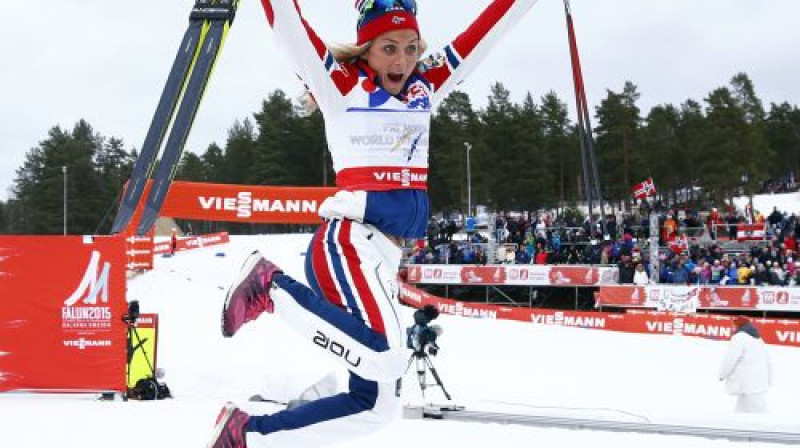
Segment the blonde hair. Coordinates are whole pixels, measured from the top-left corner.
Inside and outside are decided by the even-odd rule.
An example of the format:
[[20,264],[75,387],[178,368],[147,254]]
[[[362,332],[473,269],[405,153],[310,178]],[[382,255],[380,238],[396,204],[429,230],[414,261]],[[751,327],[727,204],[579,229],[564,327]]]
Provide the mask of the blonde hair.
[[[363,58],[364,54],[368,51],[374,41],[370,41],[361,45],[351,44],[337,44],[327,45],[335,61],[340,64],[345,64],[354,63]],[[319,108],[310,91],[307,88],[300,96],[298,100],[304,112],[309,115]],[[419,41],[418,56],[421,57],[427,49],[427,43],[421,39]]]

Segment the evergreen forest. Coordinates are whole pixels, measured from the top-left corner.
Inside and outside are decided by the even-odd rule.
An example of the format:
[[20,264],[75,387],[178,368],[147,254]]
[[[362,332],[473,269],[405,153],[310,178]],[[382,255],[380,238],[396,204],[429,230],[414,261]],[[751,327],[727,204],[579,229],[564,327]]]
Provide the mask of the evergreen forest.
[[[644,112],[636,105],[641,95],[634,83],[628,82],[618,91],[609,90],[592,111],[594,139],[604,198],[619,205],[631,201],[631,185],[653,177],[661,200],[674,204],[688,190],[701,205],[716,204],[735,195],[760,193],[766,183],[800,175],[800,108],[788,103],[763,105],[748,75],[740,73],[701,100],[689,99],[679,105],[663,104]],[[500,83],[494,84],[485,107],[476,108],[467,94],[456,91],[443,101],[434,114],[430,143],[430,192],[434,212],[466,212],[468,198],[467,167],[469,149],[471,203],[485,205],[491,210],[533,210],[568,207],[582,199],[582,170],[580,145],[576,125],[570,121],[567,100],[551,92],[536,100],[529,92],[521,103],[511,101],[511,93]],[[63,230],[65,183],[68,209],[67,224],[69,234],[103,234],[109,231],[119,198],[137,155],[136,148],[118,138],[104,135],[82,119],[69,130],[55,125],[41,141],[28,148],[4,148],[3,151],[27,151],[23,165],[18,168],[7,202],[0,202],[0,234],[61,234]],[[283,92],[276,89],[248,119],[232,121],[224,147],[212,142],[205,148],[187,148],[176,176],[177,180],[254,185],[333,186],[334,176],[326,146],[323,119],[319,112],[307,114]],[[243,234],[258,230],[253,225],[215,224],[214,230],[225,229]]]

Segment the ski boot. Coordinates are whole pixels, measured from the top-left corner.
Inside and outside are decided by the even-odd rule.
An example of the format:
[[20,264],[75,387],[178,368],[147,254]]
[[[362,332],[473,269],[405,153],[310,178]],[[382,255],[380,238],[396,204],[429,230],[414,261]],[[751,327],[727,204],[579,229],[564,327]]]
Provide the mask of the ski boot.
[[275,275],[283,272],[271,262],[265,259],[258,251],[254,251],[245,261],[240,272],[240,276],[228,291],[222,314],[222,332],[224,337],[231,337],[246,323],[255,319],[264,312],[270,313],[274,312],[274,304],[270,296],[270,288]]
[[227,403],[221,410],[216,422],[212,439],[207,445],[207,448],[247,448],[246,439],[245,427],[249,419],[249,415],[239,409],[232,403]]

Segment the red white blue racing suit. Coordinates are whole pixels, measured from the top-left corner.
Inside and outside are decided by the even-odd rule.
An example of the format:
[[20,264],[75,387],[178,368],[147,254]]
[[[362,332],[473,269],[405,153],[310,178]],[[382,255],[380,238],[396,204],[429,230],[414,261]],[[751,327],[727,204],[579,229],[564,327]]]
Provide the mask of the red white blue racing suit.
[[326,135],[340,192],[323,203],[319,212],[326,221],[314,235],[305,263],[310,288],[282,274],[274,282],[288,294],[274,293],[275,312],[350,372],[349,391],[268,416],[252,417],[248,425],[248,446],[318,446],[369,433],[395,419],[401,410],[400,383],[410,357],[405,347],[405,330],[398,306],[396,277],[402,252],[388,237],[421,238],[425,233],[429,211],[427,188],[430,120],[433,108],[477,65],[504,33],[524,15],[537,0],[494,0],[464,32],[440,51],[422,60],[399,95],[392,95],[376,83],[376,74],[365,62],[337,63],[328,48],[303,18],[297,0],[261,0],[278,43],[290,54],[325,118]]

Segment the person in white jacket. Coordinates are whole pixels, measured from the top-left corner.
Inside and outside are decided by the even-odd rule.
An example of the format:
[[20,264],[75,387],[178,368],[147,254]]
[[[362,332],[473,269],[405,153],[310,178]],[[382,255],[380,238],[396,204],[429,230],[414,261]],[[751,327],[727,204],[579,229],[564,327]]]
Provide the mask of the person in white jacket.
[[748,318],[741,316],[737,316],[733,320],[736,329],[720,367],[719,376],[720,380],[725,382],[725,388],[728,393],[737,397],[735,412],[758,413],[767,411],[766,394],[772,383],[772,369],[766,346],[756,328]]
[[636,265],[633,279],[633,283],[640,286],[647,285],[651,283],[649,275],[645,268],[644,264],[639,261]]

